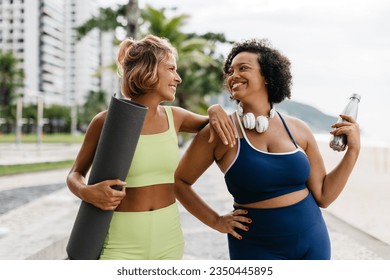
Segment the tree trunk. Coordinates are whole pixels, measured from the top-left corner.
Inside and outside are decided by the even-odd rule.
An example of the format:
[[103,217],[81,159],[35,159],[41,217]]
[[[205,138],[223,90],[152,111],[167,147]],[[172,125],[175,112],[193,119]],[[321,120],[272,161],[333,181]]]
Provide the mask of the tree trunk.
[[5,106],[10,106],[10,97],[11,93],[10,89],[5,86],[1,86],[0,89],[0,107]]
[[138,25],[138,21],[140,14],[138,2],[138,0],[129,0],[127,10],[127,20],[128,24],[127,29],[127,36],[132,38],[137,40],[139,27]]

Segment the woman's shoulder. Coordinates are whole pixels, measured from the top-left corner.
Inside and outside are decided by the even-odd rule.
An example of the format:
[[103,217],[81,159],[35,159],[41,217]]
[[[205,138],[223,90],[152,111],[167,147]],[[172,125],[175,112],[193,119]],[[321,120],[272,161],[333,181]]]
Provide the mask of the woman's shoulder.
[[90,129],[97,130],[95,129],[101,130],[104,124],[107,114],[107,110],[100,112],[95,115],[91,121],[89,125],[89,129]]
[[170,110],[171,111],[175,114],[184,114],[182,113],[187,112],[187,110],[178,106],[170,105],[163,105],[163,106],[166,110]]
[[104,120],[107,114],[107,110],[103,110],[105,111],[102,111],[96,114],[93,119],[101,120],[102,119]]
[[309,125],[304,121],[303,120],[296,117],[284,114],[282,114],[282,117],[286,123],[296,142],[303,148],[307,147],[308,142],[310,142],[314,140],[314,135]]
[[308,124],[300,118],[285,114],[282,114],[280,113],[281,116],[284,120],[288,126],[290,129],[290,127],[293,128],[300,130],[301,132],[306,131],[310,131],[310,128]]

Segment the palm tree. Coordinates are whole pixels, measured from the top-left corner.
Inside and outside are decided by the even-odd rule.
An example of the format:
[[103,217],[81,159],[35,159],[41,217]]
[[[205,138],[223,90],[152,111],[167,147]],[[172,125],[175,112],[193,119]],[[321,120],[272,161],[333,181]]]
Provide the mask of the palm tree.
[[77,34],[77,38],[80,39],[89,33],[92,29],[97,28],[101,31],[114,31],[118,27],[126,31],[128,37],[136,38],[138,34],[139,26],[138,22],[139,14],[138,1],[129,0],[129,3],[125,5],[120,5],[115,9],[110,7],[104,8],[99,8],[99,15],[91,18],[81,25],[75,28]]
[[[150,6],[146,6],[144,10],[141,11],[139,21],[133,18],[131,24],[140,24],[140,29],[129,28],[132,30],[140,30],[136,32],[142,37],[147,34],[153,34],[157,36],[167,38],[177,50],[179,58],[178,61],[178,72],[184,81],[178,88],[176,95],[176,102],[179,106],[203,113],[200,109],[204,103],[204,96],[221,92],[222,88],[222,67],[223,59],[221,55],[217,55],[215,51],[218,43],[230,43],[223,34],[208,33],[201,35],[193,33],[185,33],[180,31],[190,17],[184,14],[168,18],[165,13],[167,9],[155,9]],[[101,8],[99,16],[91,19],[81,26],[76,29],[80,37],[82,37],[95,27],[103,31],[114,30],[118,27],[128,31],[127,26],[130,21],[129,16],[130,4],[132,0],[126,5],[118,6],[117,11],[110,8]],[[134,0],[132,8],[134,14],[139,10],[134,7],[139,2]]]
[[165,14],[165,9],[155,9],[148,5],[142,12],[142,17],[147,27],[146,33],[150,33],[158,36],[167,38],[177,50],[178,54],[178,72],[184,82],[177,88],[176,99],[179,106],[200,112],[202,107],[207,107],[204,103],[204,96],[220,93],[222,89],[222,71],[223,57],[215,52],[218,43],[230,43],[223,34],[209,33],[201,35],[193,33],[183,33],[181,30],[189,18],[189,15],[184,14],[168,18]]
[[17,92],[23,85],[23,81],[24,75],[23,71],[17,67],[18,61],[11,52],[4,53],[0,51],[0,118],[5,119],[7,123],[13,120],[14,110],[13,106],[11,106],[14,102]]
[[126,11],[127,25],[127,36],[130,37],[137,38],[138,36],[139,26],[138,21],[140,12],[138,2],[138,0],[129,0]]

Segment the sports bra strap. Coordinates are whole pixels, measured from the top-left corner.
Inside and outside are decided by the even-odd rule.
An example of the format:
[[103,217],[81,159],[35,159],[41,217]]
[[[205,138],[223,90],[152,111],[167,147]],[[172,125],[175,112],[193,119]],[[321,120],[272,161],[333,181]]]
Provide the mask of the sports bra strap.
[[280,118],[281,119],[284,126],[289,135],[289,136],[293,142],[297,149],[298,147],[298,146],[295,141],[285,121],[279,112],[277,112]]
[[[234,118],[234,114],[230,115],[231,118],[233,123],[236,134],[239,135],[239,134]],[[238,121],[240,121],[239,118]]]

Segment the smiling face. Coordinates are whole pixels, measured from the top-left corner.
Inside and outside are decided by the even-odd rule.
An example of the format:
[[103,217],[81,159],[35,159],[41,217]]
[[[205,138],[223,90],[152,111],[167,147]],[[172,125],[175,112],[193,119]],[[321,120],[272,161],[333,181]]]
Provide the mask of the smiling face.
[[266,83],[264,78],[261,74],[260,67],[258,60],[258,55],[254,53],[248,52],[240,52],[233,58],[226,80],[228,88],[232,95],[236,100],[240,100],[244,97],[259,93],[260,92],[266,91]]
[[161,96],[162,100],[169,101],[174,101],[177,85],[181,83],[182,81],[180,77],[177,72],[177,68],[176,61],[174,55],[168,55],[168,57],[160,62],[158,66],[157,72],[158,78],[158,83],[154,91]]

